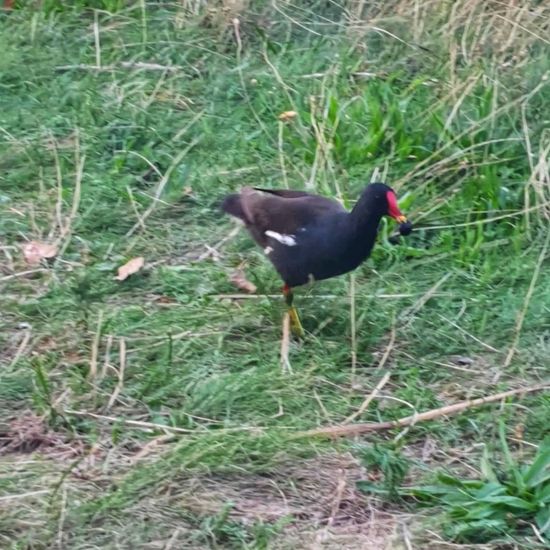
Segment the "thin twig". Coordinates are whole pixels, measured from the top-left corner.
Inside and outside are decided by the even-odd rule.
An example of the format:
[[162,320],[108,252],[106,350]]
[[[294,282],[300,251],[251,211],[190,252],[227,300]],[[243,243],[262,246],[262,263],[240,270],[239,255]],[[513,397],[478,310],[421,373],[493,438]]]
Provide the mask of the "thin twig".
[[405,417],[395,421],[391,421],[375,423],[363,423],[351,425],[343,425],[324,427],[296,433],[292,438],[300,438],[320,436],[321,437],[332,437],[353,436],[374,431],[379,431],[392,429],[400,427],[411,426],[419,422],[436,419],[441,417],[459,413],[470,408],[499,401],[516,395],[536,392],[541,390],[550,389],[550,383],[544,383],[532,387],[515,389],[475,399],[462,401],[454,404],[427,411],[426,412]]
[[388,370],[373,390],[367,397],[357,411],[346,418],[343,422],[343,424],[348,424],[364,413],[367,409],[374,398],[376,398],[379,392],[386,384],[390,378],[390,373]]

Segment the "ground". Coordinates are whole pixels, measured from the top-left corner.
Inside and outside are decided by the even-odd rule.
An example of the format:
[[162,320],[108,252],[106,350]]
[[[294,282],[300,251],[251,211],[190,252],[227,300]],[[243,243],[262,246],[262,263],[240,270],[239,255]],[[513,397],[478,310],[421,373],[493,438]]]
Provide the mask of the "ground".
[[[503,524],[475,524],[474,534],[465,530],[444,499],[425,507],[412,488],[433,488],[437,471],[468,480],[488,477],[488,461],[501,473],[513,462],[528,466],[548,433],[550,361],[550,234],[548,6],[539,2],[203,2],[111,2],[51,2],[10,9],[0,13],[0,518],[0,546],[13,549],[66,548],[543,548],[547,539],[533,515],[510,512]],[[411,237],[394,239],[395,223],[384,220],[373,256],[353,274],[300,289],[295,298],[307,334],[303,341],[285,341],[282,329],[284,306],[276,273],[245,231],[218,210],[222,197],[244,185],[306,189],[337,198],[349,208],[368,181],[385,181],[397,191],[401,207],[417,227]],[[407,426],[334,439],[302,432],[345,424],[390,421],[460,402],[522,388],[535,390]],[[117,269],[136,257],[145,260],[136,272],[117,280]]]

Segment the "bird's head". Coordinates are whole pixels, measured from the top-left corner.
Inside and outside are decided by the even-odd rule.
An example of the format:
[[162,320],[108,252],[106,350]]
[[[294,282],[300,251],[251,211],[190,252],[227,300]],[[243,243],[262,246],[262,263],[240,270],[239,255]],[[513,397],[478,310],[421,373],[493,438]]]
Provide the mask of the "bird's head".
[[413,229],[412,223],[407,218],[400,210],[398,206],[396,194],[392,188],[382,183],[373,183],[368,186],[367,189],[368,194],[374,197],[377,202],[383,210],[383,214],[393,218],[399,223],[399,231],[401,235],[409,235]]

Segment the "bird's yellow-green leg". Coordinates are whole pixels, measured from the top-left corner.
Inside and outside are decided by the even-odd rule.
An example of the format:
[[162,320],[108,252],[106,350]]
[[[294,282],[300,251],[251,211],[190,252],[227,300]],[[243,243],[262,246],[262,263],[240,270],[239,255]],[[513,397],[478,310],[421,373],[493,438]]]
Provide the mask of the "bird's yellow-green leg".
[[283,294],[284,294],[286,303],[288,307],[288,311],[290,322],[290,328],[292,332],[296,337],[300,338],[304,338],[304,330],[301,324],[300,319],[298,313],[296,309],[293,305],[293,294],[291,288],[285,284],[283,288]]

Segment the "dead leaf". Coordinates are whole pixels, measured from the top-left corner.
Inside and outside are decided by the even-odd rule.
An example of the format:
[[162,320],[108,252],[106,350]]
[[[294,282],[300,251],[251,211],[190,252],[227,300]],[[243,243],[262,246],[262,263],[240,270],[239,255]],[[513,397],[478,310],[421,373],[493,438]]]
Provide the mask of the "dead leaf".
[[254,284],[246,279],[243,269],[238,269],[232,273],[230,277],[230,281],[239,289],[252,294],[256,292],[257,288]]
[[144,265],[144,257],[137,257],[130,260],[122,266],[118,268],[118,273],[115,279],[121,281],[125,280],[127,278],[131,275],[139,271]]
[[279,120],[285,122],[289,121],[293,119],[297,116],[297,112],[293,111],[285,111],[278,116]]
[[36,241],[28,241],[22,248],[23,254],[28,264],[34,266],[39,265],[42,259],[54,258],[58,252],[57,246],[52,244],[43,243]]
[[525,427],[522,423],[518,423],[514,428],[514,437],[520,440],[523,440]]

